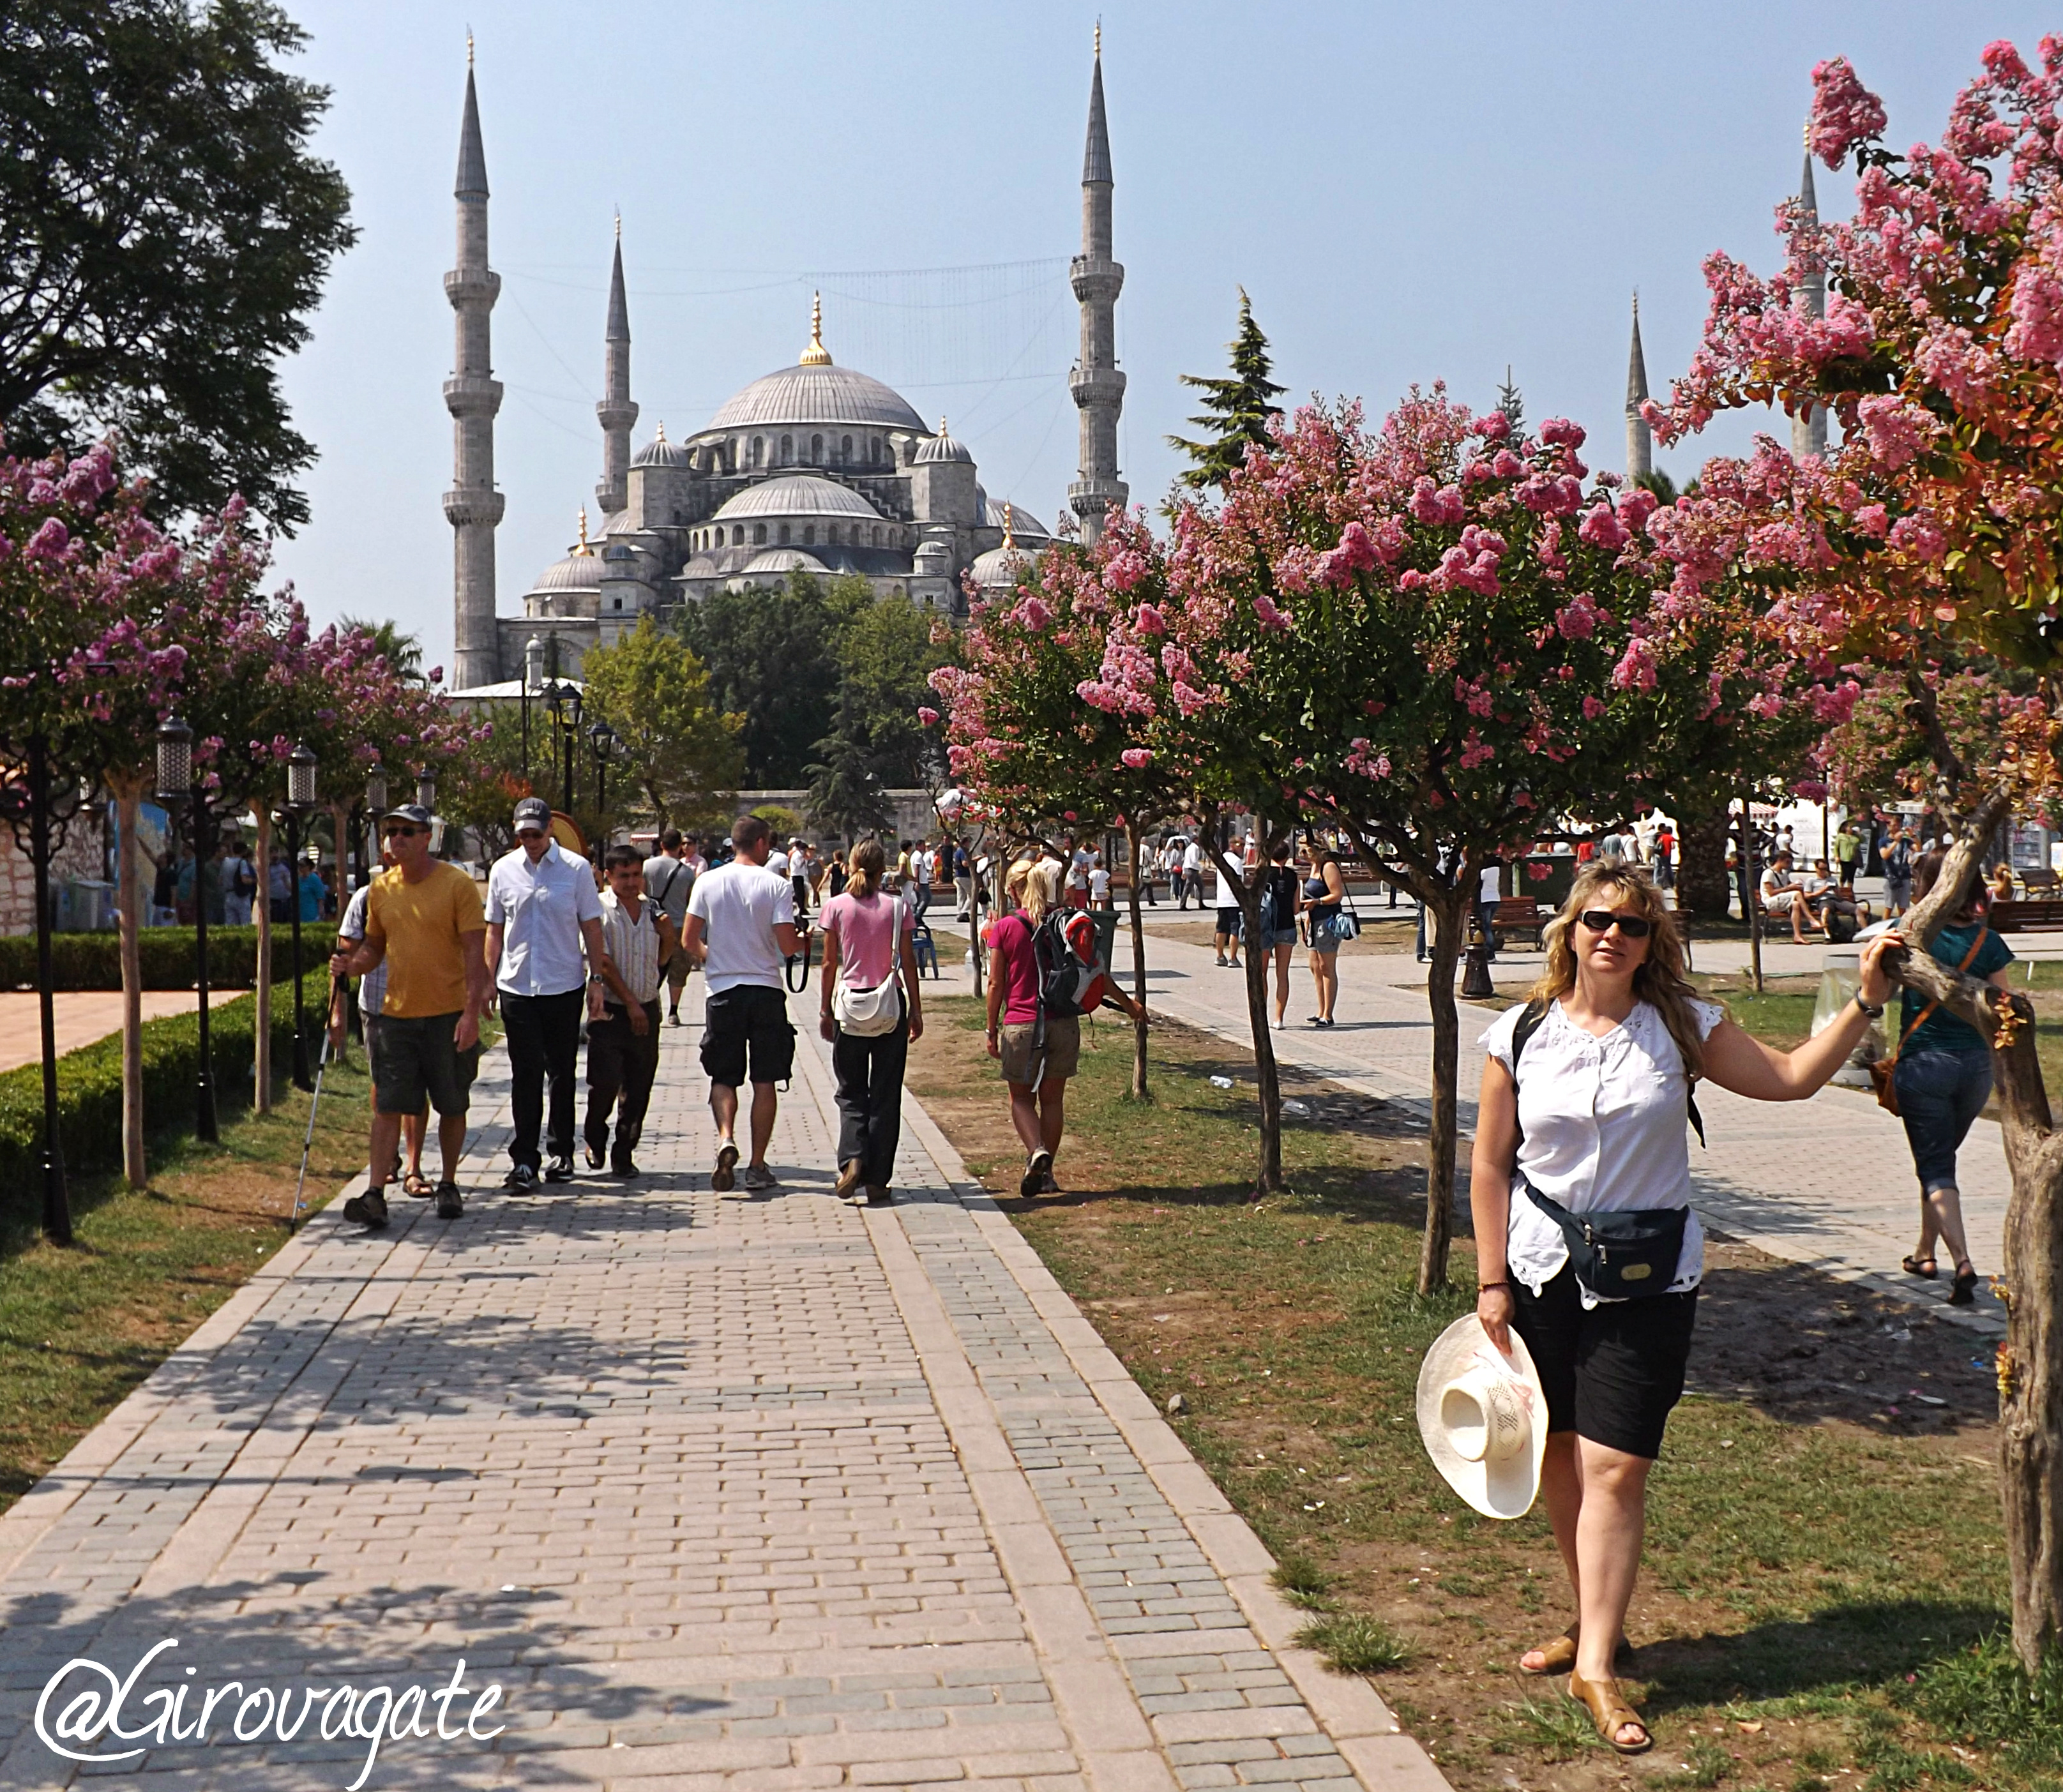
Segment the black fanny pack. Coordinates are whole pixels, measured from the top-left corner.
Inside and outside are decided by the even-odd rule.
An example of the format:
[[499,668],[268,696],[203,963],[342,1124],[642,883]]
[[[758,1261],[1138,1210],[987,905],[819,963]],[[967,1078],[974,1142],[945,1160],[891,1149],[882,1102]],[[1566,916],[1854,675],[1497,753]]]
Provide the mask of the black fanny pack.
[[1691,1208],[1686,1207],[1573,1214],[1520,1177],[1518,1180],[1528,1198],[1561,1227],[1578,1282],[1596,1296],[1606,1299],[1636,1298],[1666,1293],[1675,1277]]

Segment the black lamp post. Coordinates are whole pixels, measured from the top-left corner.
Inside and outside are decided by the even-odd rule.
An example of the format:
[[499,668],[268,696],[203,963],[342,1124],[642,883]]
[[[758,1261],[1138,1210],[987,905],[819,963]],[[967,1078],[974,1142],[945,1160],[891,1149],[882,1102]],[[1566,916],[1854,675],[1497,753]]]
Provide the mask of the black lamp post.
[[555,727],[561,735],[563,753],[561,809],[570,815],[573,805],[574,741],[580,723],[582,701],[581,689],[569,681],[557,681],[549,687],[546,700]]
[[605,845],[608,830],[606,797],[606,768],[621,743],[605,720],[596,721],[588,732],[596,766],[597,812],[601,814]]
[[189,835],[195,857],[195,960],[199,1067],[196,1090],[195,1135],[204,1143],[219,1142],[210,1050],[210,1011],[205,880],[207,856],[212,846],[211,820],[204,791],[194,783],[192,764],[193,729],[182,721],[172,717],[161,724],[157,734],[157,789],[159,800],[169,810],[189,800],[192,806]]
[[441,846],[439,827],[435,818],[437,779],[434,769],[426,766],[418,771],[416,780],[416,802],[432,817],[431,826],[433,850]]
[[364,803],[367,814],[367,833],[364,860],[364,881],[369,882],[378,866],[381,824],[388,806],[388,784],[384,768],[376,759],[367,770],[364,789]]
[[289,841],[290,862],[295,867],[295,887],[290,906],[294,992],[293,1079],[296,1087],[311,1091],[313,1086],[308,1067],[304,1012],[301,906],[298,885],[302,821],[316,804],[317,757],[304,744],[297,744],[288,760],[288,791],[285,812]]

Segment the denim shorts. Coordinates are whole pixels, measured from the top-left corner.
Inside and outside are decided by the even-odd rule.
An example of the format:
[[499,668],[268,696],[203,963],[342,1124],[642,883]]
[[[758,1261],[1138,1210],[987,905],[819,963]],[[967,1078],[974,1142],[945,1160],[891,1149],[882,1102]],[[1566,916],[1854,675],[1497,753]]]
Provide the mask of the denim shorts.
[[1901,1053],[1894,1070],[1895,1083],[1902,1119],[1922,1191],[1957,1186],[1956,1153],[1990,1093],[1993,1077],[1989,1049],[1973,1050],[1922,1050]]

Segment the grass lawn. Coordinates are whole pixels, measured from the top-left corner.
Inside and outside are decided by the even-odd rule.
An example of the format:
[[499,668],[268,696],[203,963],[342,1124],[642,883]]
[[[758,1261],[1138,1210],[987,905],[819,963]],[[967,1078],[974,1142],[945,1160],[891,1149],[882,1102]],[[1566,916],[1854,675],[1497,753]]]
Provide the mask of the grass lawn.
[[1518,1674],[1518,1653],[1558,1632],[1574,1614],[1542,1513],[1506,1525],[1476,1517],[1445,1487],[1422,1452],[1413,1416],[1417,1368],[1430,1340],[1472,1303],[1473,1250],[1465,1238],[1455,1251],[1456,1292],[1422,1302],[1411,1293],[1422,1203],[1423,1127],[1405,1112],[1317,1080],[1285,1078],[1313,1111],[1284,1141],[1296,1194],[1257,1205],[1248,1199],[1255,1141],[1250,1082],[1221,1091],[1208,1079],[1245,1063],[1224,1043],[1172,1026],[1156,1031],[1151,1105],[1127,1099],[1129,1029],[1103,1025],[1088,1035],[1059,1174],[1068,1195],[1028,1203],[1013,1197],[1019,1159],[971,1002],[945,999],[911,1060],[910,1083],[1151,1396],[1185,1396],[1184,1440],[1282,1562],[1285,1583],[1344,1654],[1376,1666],[1383,1692],[1463,1792],[1723,1783],[1746,1792],[1899,1792],[1920,1784],[2032,1786],[2063,1766],[2063,1695],[2014,1706],[1993,1645],[2006,1590],[1993,1461],[1994,1394],[1980,1346],[1955,1328],[1735,1244],[1714,1246],[1687,1396],[1654,1479],[1647,1564],[1629,1624],[1638,1651],[1626,1675],[1656,1729],[1656,1750],[1630,1763],[1605,1752],[1557,1686]]
[[[12,1504],[214,1311],[285,1240],[308,1112],[308,1097],[287,1085],[269,1116],[226,1109],[216,1147],[186,1138],[151,1140],[149,1187],[131,1191],[116,1173],[70,1177],[76,1242],[68,1249],[40,1240],[0,1260],[0,1510]],[[324,1077],[306,1191],[311,1208],[320,1207],[364,1164],[368,1090],[362,1049],[354,1044],[348,1066],[332,1063]]]

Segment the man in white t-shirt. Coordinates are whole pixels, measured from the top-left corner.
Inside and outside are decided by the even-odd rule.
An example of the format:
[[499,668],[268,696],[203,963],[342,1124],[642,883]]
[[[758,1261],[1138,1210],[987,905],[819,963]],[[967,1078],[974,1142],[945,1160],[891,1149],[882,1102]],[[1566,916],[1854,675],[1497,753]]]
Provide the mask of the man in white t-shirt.
[[1214,939],[1219,965],[1236,967],[1239,965],[1239,949],[1243,934],[1243,914],[1239,889],[1221,870],[1214,872],[1216,915]]
[[1180,853],[1180,888],[1177,906],[1179,910],[1186,910],[1192,895],[1200,908],[1202,905],[1201,867],[1203,854],[1199,843],[1192,838],[1185,842]]
[[719,1137],[711,1187],[720,1193],[732,1193],[738,1150],[734,1139],[740,1088],[749,1078],[753,1091],[750,1121],[751,1153],[742,1183],[746,1194],[778,1186],[765,1159],[778,1111],[778,1086],[792,1074],[795,1034],[787,1016],[783,962],[806,950],[795,922],[793,888],[788,877],[768,870],[771,833],[763,819],[747,814],[733,825],[734,860],[697,878],[690,898],[682,947],[702,963],[708,997],[700,1059],[711,1083],[710,1099]]

